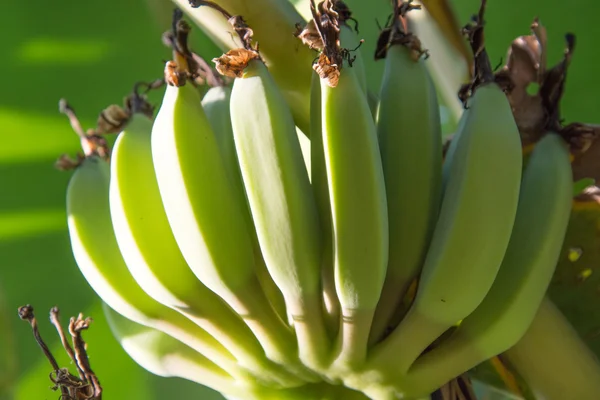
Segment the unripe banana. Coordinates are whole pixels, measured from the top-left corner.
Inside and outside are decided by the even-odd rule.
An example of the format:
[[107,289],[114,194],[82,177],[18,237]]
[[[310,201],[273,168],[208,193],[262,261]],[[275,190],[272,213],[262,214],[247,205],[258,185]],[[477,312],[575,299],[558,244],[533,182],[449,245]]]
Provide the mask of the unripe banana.
[[[240,197],[229,177],[214,134],[202,108],[198,92],[190,83],[179,86],[175,84],[177,80],[167,74],[168,84],[152,130],[152,155],[159,188],[169,223],[181,251],[191,269],[206,286],[222,298],[241,316],[260,342],[269,359],[285,365],[293,365],[296,352],[293,333],[276,314],[264,294],[255,274],[254,251],[246,223],[244,198]],[[170,61],[168,70],[173,66]]]
[[221,152],[225,167],[229,175],[232,182],[239,187],[243,187],[234,141],[230,115],[230,104],[231,88],[228,86],[216,86],[210,88],[202,98],[201,103],[203,109],[214,134]]
[[178,377],[192,381],[226,394],[235,394],[239,395],[244,392],[244,388],[226,372],[196,351],[161,331],[138,324],[124,317],[103,303],[103,310],[109,326],[113,334],[128,355],[140,366],[153,374],[164,377]]
[[332,87],[326,78],[321,78],[322,138],[332,225],[336,290],[341,306],[341,324],[335,364],[342,370],[363,362],[366,357],[367,343],[372,320],[381,292],[386,273],[388,249],[388,232],[387,209],[384,179],[375,125],[364,93],[352,67],[346,67],[340,70],[339,80],[336,87]]
[[438,216],[441,202],[441,168],[442,156],[441,127],[437,95],[423,59],[415,60],[412,50],[402,45],[393,45],[387,50],[377,120],[377,129],[383,169],[385,178],[389,221],[389,258],[386,278],[371,332],[370,343],[376,343],[382,336],[389,325],[391,317],[399,307],[408,287],[421,270]]
[[470,109],[460,135],[450,171],[450,176],[442,202],[440,213],[426,257],[415,300],[408,313],[395,330],[381,344],[374,348],[369,363],[369,368],[380,371],[388,379],[405,374],[416,358],[445,331],[474,311],[488,292],[494,280],[507,248],[515,218],[519,194],[522,161],[520,136],[505,94],[499,86],[492,82],[478,87],[470,101]]
[[[218,142],[226,168],[229,174],[235,189],[240,197],[246,198],[234,141],[230,115],[230,106],[231,88],[227,86],[216,86],[209,89],[202,99],[202,106]],[[256,264],[256,273],[260,283],[266,295],[273,307],[281,318],[287,318],[283,296],[273,281],[265,265],[258,243],[249,212],[243,213],[247,220],[247,225],[254,244],[254,248]]]
[[311,85],[311,131],[310,135],[311,157],[311,182],[314,192],[319,216],[322,238],[321,274],[325,306],[327,313],[326,324],[330,337],[334,338],[338,333],[340,321],[340,304],[336,293],[333,257],[333,246],[332,219],[325,161],[323,147],[321,107],[321,94],[320,79],[317,74],[313,74]]
[[321,303],[320,257],[321,251],[319,225],[316,206],[291,113],[262,60],[254,59],[245,68],[242,76],[235,79],[231,97],[231,114],[235,143],[251,212],[266,266],[285,298],[287,311],[291,315],[298,340],[300,356],[304,363],[316,369],[324,364],[329,348],[324,326]]
[[70,179],[67,191],[67,217],[72,250],[77,264],[82,273],[95,292],[112,308],[133,321],[162,331],[186,344],[238,379],[246,380],[248,374],[242,372],[231,353],[205,331],[178,313],[160,304],[145,293],[131,275],[120,253],[111,221],[109,206],[109,191],[110,169],[109,163],[98,156],[90,155],[77,168]]
[[463,320],[455,332],[437,347],[417,360],[409,370],[407,381],[422,393],[427,393],[482,362],[507,350],[520,340],[531,324],[544,297],[558,261],[569,220],[571,210],[573,181],[567,145],[560,136],[551,132],[545,135],[536,145],[524,173],[515,223],[508,248],[497,276],[488,294],[476,310]]
[[281,374],[266,358],[260,344],[240,317],[219,297],[200,282],[189,268],[180,251],[168,221],[161,198],[153,164],[151,143],[152,121],[143,114],[134,113],[125,128],[119,135],[114,145],[111,163],[110,208],[113,225],[121,253],[132,275],[144,290],[157,301],[180,312],[211,334],[237,358],[241,365],[261,379],[283,385],[298,384],[298,380]]
[[158,330],[138,324],[122,316],[103,303],[103,310],[112,332],[123,348],[136,363],[153,374],[165,377],[178,377],[189,380],[214,389],[227,398],[237,398],[247,400],[276,400],[280,399],[299,400],[311,398],[322,398],[321,394],[329,389],[325,384],[305,385],[297,388],[279,389],[267,386],[260,386],[253,382],[246,382],[235,380],[223,370],[191,348]]

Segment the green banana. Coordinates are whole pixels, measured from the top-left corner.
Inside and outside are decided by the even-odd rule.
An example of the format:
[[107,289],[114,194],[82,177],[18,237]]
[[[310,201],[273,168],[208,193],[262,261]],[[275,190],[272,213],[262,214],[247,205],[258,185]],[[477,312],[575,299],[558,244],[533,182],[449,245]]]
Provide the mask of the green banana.
[[573,180],[567,145],[558,134],[548,133],[536,144],[523,176],[516,218],[508,248],[490,291],[474,312],[464,319],[454,333],[437,347],[417,360],[409,370],[407,381],[425,393],[436,388],[480,363],[505,351],[519,341],[531,324],[544,297],[559,258],[571,211]]
[[371,344],[379,341],[389,325],[391,317],[399,307],[409,285],[418,275],[423,264],[439,212],[441,200],[441,173],[442,153],[441,128],[437,95],[423,59],[414,60],[412,50],[402,45],[395,44],[387,50],[377,118],[377,128],[388,204],[393,205],[389,207],[389,258],[386,278],[375,316],[370,339]]
[[321,271],[324,301],[326,312],[326,324],[330,337],[334,338],[338,332],[340,321],[340,303],[336,293],[333,254],[333,246],[332,219],[327,180],[327,175],[323,145],[321,109],[321,94],[320,79],[317,74],[313,74],[313,78],[311,82],[311,131],[310,135],[311,181],[319,215],[322,243]]
[[411,365],[424,350],[448,329],[472,313],[482,301],[492,285],[507,248],[515,218],[520,188],[522,158],[520,136],[505,94],[499,86],[492,82],[486,82],[477,88],[470,102],[470,109],[459,138],[439,216],[422,270],[415,300],[405,317],[391,334],[372,351],[368,365],[370,369],[380,371],[385,380],[405,374]]
[[291,113],[268,70],[261,60],[253,59],[245,68],[242,76],[234,81],[231,99],[231,114],[235,143],[248,199],[259,242],[268,270],[284,296],[287,310],[291,316],[298,341],[300,357],[305,364],[315,369],[323,367],[329,348],[324,326],[322,311],[320,269],[319,258],[321,253],[320,236],[316,206]]
[[110,167],[108,161],[90,152],[74,172],[67,187],[67,219],[72,251],[77,264],[82,273],[93,289],[109,306],[128,318],[140,324],[158,329],[170,335],[191,347],[225,370],[237,379],[248,380],[248,375],[237,366],[235,359],[228,350],[202,329],[178,313],[160,304],[145,293],[131,275],[121,255],[111,222],[109,203],[109,191]]
[[[216,137],[225,163],[225,167],[231,179],[235,190],[239,192],[236,196],[246,198],[234,141],[230,115],[230,106],[231,86],[216,86],[209,89],[202,99],[201,103],[207,118]],[[247,219],[247,225],[254,244],[257,277],[267,297],[281,319],[287,318],[283,296],[273,281],[265,265],[258,243],[249,212],[243,214]]]
[[[255,271],[254,251],[245,218],[246,207],[228,176],[215,136],[202,108],[198,92],[191,84],[176,85],[176,79],[167,73],[167,87],[152,129],[152,153],[156,177],[168,220],[180,249],[188,264],[199,280],[228,303],[244,320],[258,339],[269,359],[291,367],[296,353],[294,335],[272,308],[259,283]],[[169,61],[167,71],[171,70],[174,63]]]
[[170,227],[161,198],[154,170],[151,145],[152,121],[143,114],[134,113],[128,123],[115,142],[111,158],[110,205],[111,216],[118,244],[124,259],[134,278],[149,295],[161,303],[178,311],[207,331],[228,349],[244,367],[260,378],[284,385],[297,385],[299,381],[279,372],[266,358],[260,344],[240,317],[213,292],[201,283],[190,269],[183,257]]
[[340,387],[334,387],[324,384],[305,385],[297,388],[281,389],[276,389],[272,387],[260,386],[237,381],[209,360],[189,347],[158,330],[138,324],[122,316],[103,303],[103,310],[112,332],[126,352],[143,368],[156,375],[167,377],[178,377],[192,381],[211,388],[218,391],[227,398],[237,398],[247,400],[301,400],[309,398],[330,399],[366,399],[360,393],[348,391]]
[[124,317],[103,303],[103,310],[111,331],[128,355],[143,368],[156,375],[164,377],[179,377],[206,386],[223,393],[240,395],[247,390],[236,381],[226,372],[196,351],[161,331],[138,324]]
[[333,369],[339,373],[363,362],[366,357],[368,337],[375,309],[379,300],[386,272],[388,249],[387,205],[383,172],[375,125],[367,101],[366,96],[352,67],[341,68],[337,87],[331,87],[327,78],[321,77],[321,107],[323,154],[325,165],[332,226],[334,271],[336,291],[341,307],[341,324]]
[[225,164],[225,168],[231,181],[239,187],[243,186],[240,173],[231,124],[230,113],[230,105],[231,87],[227,86],[216,86],[210,88],[202,98],[201,104],[215,136]]

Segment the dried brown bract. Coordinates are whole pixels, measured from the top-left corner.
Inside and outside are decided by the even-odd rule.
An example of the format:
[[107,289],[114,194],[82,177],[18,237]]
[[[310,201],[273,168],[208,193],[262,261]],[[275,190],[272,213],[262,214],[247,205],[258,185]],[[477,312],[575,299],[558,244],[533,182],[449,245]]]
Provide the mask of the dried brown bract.
[[[313,17],[303,29],[298,23],[296,26],[295,36],[301,40],[303,44],[312,49],[318,50],[320,53],[313,65],[315,72],[331,87],[337,86],[344,60],[351,66],[356,57],[350,54],[357,49],[346,49],[341,47],[340,42],[340,26],[350,20],[354,21],[355,25],[355,30],[358,31],[358,23],[354,19],[350,10],[344,2],[337,0],[325,0],[316,5],[314,0],[311,0],[310,5],[311,13]],[[364,42],[361,39],[359,46]]]
[[329,63],[331,62],[324,53],[320,53],[318,61],[313,67],[315,71],[322,79],[326,79],[327,83],[330,87],[336,87],[339,81],[340,74],[340,70],[337,65]]
[[166,83],[170,86],[175,86],[179,87],[185,85],[187,78],[185,72],[182,73],[178,67],[177,62],[170,60],[165,64],[164,75],[164,79]]
[[325,80],[330,87],[336,87],[339,80],[340,71],[343,65],[344,57],[341,50],[339,37],[340,33],[339,20],[339,16],[334,8],[333,1],[327,0],[321,2],[316,6],[314,0],[311,0],[310,7],[315,27],[321,39],[322,45],[321,53],[318,58],[317,63],[313,65],[313,69],[316,71],[320,78]]
[[244,71],[250,61],[254,59],[260,59],[258,53],[254,51],[241,48],[233,49],[219,57],[212,60],[215,64],[218,72],[225,76],[234,78],[238,77],[242,77]]
[[422,48],[421,42],[418,37],[409,31],[408,26],[408,22],[406,17],[408,12],[414,10],[420,10],[421,6],[412,3],[412,0],[406,1],[399,1],[393,0],[394,6],[394,11],[392,16],[388,20],[386,26],[382,29],[378,38],[374,56],[375,60],[384,59],[389,48],[394,45],[399,45],[404,46],[410,49],[413,60],[417,61],[424,55],[428,58],[428,52]]
[[300,24],[296,24],[296,29],[295,36],[301,40],[303,44],[308,46],[311,49],[322,51],[324,47],[324,43],[318,30],[313,19],[311,19],[303,29]]
[[130,117],[130,113],[123,108],[117,105],[110,105],[100,113],[97,122],[97,128],[99,132],[106,133],[118,133],[123,130],[123,128],[128,121]]
[[458,92],[458,96],[465,108],[468,108],[467,103],[468,99],[472,97],[477,88],[483,84],[495,81],[493,70],[490,63],[489,57],[485,48],[484,27],[485,23],[484,16],[487,3],[486,0],[482,0],[478,14],[472,17],[471,23],[466,25],[462,30],[463,35],[467,38],[472,50],[474,62],[474,71],[473,78],[471,82],[462,86]]
[[530,27],[532,34],[516,38],[508,49],[506,65],[495,74],[496,82],[508,88],[507,93],[515,119],[520,130],[523,143],[527,145],[537,141],[542,135],[546,121],[546,115],[541,97],[539,93],[529,94],[531,86],[542,86],[546,69],[546,51],[547,37],[546,30],[536,17]]
[[260,56],[258,44],[252,45],[253,35],[253,31],[241,15],[232,15],[221,6],[212,1],[190,0],[190,6],[195,7],[206,6],[216,10],[223,15],[239,37],[243,45],[243,48],[233,49],[223,55],[212,60],[216,65],[216,70],[224,76],[234,78],[242,76],[245,69],[250,61],[257,59],[263,61]]
[[218,73],[201,57],[190,49],[187,42],[191,27],[182,18],[183,16],[179,10],[176,10],[173,15],[173,21],[171,30],[164,32],[162,36],[162,43],[173,50],[173,60],[179,72],[180,76],[186,75],[186,77],[179,79],[183,85],[187,79],[192,80],[195,84],[200,85],[207,84],[212,87],[217,86],[223,86],[225,83]]

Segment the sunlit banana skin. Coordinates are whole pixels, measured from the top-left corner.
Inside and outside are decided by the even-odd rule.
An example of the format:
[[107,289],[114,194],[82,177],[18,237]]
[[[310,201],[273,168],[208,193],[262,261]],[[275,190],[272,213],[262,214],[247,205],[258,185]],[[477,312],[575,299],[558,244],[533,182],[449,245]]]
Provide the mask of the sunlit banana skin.
[[119,135],[114,145],[111,161],[110,206],[112,220],[121,253],[133,277],[147,293],[157,301],[178,311],[199,325],[230,350],[240,363],[260,379],[266,379],[275,384],[292,385],[300,383],[297,379],[278,375],[274,365],[270,365],[259,343],[240,317],[219,297],[200,282],[188,266],[181,253],[171,230],[160,195],[152,160],[151,141],[152,121],[143,114],[134,114],[124,130]]
[[493,82],[478,87],[468,104],[469,112],[460,134],[440,212],[424,264],[415,300],[408,313],[398,326],[370,355],[369,367],[388,375],[386,379],[406,373],[419,354],[445,331],[472,313],[481,302],[492,285],[505,253],[511,235],[517,208],[521,177],[522,160],[520,136],[507,99],[502,89]]
[[334,257],[334,271],[336,291],[341,305],[341,323],[336,352],[335,368],[345,369],[363,362],[366,357],[368,335],[376,306],[380,296],[386,272],[388,253],[388,221],[384,179],[376,131],[366,98],[352,67],[344,67],[341,72],[337,87],[330,87],[327,81],[321,77],[321,102],[322,138],[332,225]]
[[237,379],[246,380],[249,376],[240,369],[231,353],[209,334],[178,313],[160,304],[145,293],[131,275],[120,253],[111,221],[109,202],[110,164],[97,156],[89,156],[77,167],[70,180],[67,189],[67,219],[72,251],[79,268],[96,293],[112,308],[129,319],[143,325],[158,329],[181,341],[202,354]]
[[[246,199],[242,178],[236,151],[230,115],[230,108],[231,86],[216,86],[209,89],[202,99],[202,107],[218,142],[226,169],[232,181],[234,188],[238,192],[237,196]],[[268,299],[281,318],[287,318],[284,300],[282,295],[266,268],[258,243],[249,212],[243,214],[248,220],[247,225],[254,244],[257,277]]]
[[315,201],[296,132],[292,116],[267,68],[261,60],[251,60],[245,69],[242,77],[235,80],[231,97],[231,116],[237,154],[255,229],[266,266],[285,298],[287,311],[291,315],[298,340],[300,356],[305,363],[315,368],[324,364],[329,351],[322,313],[320,267],[321,244],[318,217]]
[[198,92],[190,83],[183,86],[168,85],[152,128],[152,153],[155,171],[161,196],[173,234],[186,261],[199,280],[229,304],[237,314],[241,316],[258,339],[269,359],[292,369],[296,355],[294,334],[277,315],[267,300],[255,274],[254,253],[251,240],[246,223],[244,199],[238,196],[227,174],[217,142],[202,107]]
[[389,233],[389,258],[386,278],[371,334],[370,343],[376,343],[385,331],[393,314],[398,308],[409,285],[418,275],[423,264],[439,212],[441,200],[441,181],[442,155],[441,128],[437,95],[423,59],[415,61],[411,49],[400,45],[393,45],[387,50],[377,118],[377,129],[387,196]]
[[408,373],[408,382],[423,393],[431,392],[449,380],[482,362],[507,350],[520,340],[532,322],[548,288],[559,258],[571,211],[573,181],[568,146],[558,134],[548,133],[536,144],[523,175],[516,218],[508,248],[496,278],[489,292],[476,310],[463,320],[455,332],[435,349],[417,360]]

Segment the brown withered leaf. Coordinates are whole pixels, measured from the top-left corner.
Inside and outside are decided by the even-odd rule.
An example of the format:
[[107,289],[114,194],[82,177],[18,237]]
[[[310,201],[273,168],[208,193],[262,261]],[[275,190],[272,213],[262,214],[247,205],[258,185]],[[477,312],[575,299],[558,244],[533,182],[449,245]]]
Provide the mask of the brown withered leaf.
[[296,24],[296,30],[295,36],[301,40],[303,44],[308,46],[311,49],[322,51],[324,47],[324,44],[320,34],[315,24],[314,19],[311,19],[303,29],[300,24]]
[[227,77],[238,78],[242,77],[244,69],[245,69],[251,60],[260,58],[259,54],[255,51],[241,48],[231,50],[219,57],[212,60],[216,65],[216,68],[218,72]]

